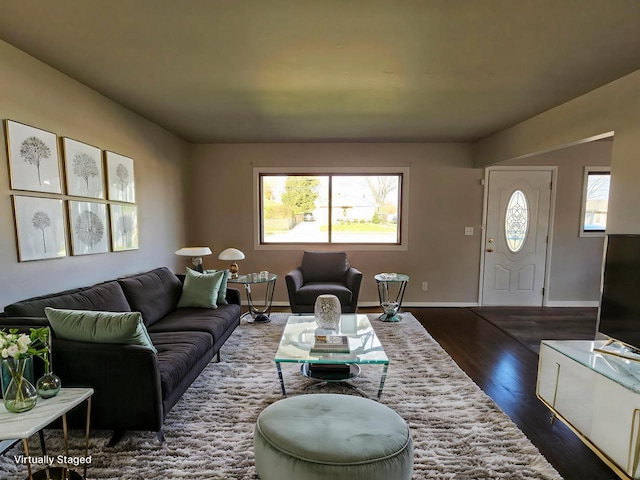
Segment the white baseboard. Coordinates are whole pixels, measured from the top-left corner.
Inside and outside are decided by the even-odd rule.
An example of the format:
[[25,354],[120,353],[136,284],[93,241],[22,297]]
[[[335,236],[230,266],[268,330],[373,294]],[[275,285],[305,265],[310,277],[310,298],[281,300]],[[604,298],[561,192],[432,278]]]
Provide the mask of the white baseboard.
[[545,306],[550,307],[598,307],[600,302],[596,301],[547,301]]
[[[480,306],[478,302],[406,302],[402,304],[402,308],[414,307],[418,308],[423,307],[438,307],[443,308],[450,307],[455,308],[476,307]],[[599,307],[599,301],[547,301],[545,305],[547,307]],[[360,307],[380,307],[379,303],[376,301],[368,301],[366,302],[361,302],[357,305]],[[282,307],[289,307],[289,302],[283,301],[277,301],[272,304],[273,306]],[[247,305],[246,300],[242,300],[242,305]],[[259,307],[263,305],[259,304],[255,305]]]
[[[402,304],[402,308],[415,307],[471,307],[478,306],[478,302],[407,302]],[[368,301],[366,302],[359,302],[358,307],[381,307],[378,301]],[[275,302],[271,305],[279,307],[289,307],[289,302],[281,302],[283,301]],[[246,300],[241,303],[246,306]]]

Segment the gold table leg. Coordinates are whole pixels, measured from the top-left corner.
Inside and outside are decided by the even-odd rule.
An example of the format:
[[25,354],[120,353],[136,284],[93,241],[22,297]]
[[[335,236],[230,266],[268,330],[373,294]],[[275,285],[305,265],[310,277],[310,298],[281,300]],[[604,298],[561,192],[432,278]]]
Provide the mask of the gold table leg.
[[32,474],[32,470],[30,461],[30,457],[28,443],[28,439],[24,438],[26,439],[23,439],[23,444],[25,452],[27,459],[28,479],[33,480]]
[[87,400],[86,428],[85,433],[85,460],[83,476],[86,480],[87,472],[87,465],[86,460],[88,456],[89,441],[90,425],[91,400],[91,395]]

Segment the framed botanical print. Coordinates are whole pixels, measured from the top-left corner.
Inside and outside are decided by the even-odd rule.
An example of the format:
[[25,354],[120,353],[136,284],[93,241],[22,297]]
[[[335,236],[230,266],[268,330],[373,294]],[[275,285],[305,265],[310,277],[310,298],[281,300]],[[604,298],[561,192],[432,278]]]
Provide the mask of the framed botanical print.
[[132,205],[110,204],[112,251],[118,251],[138,249],[138,230],[137,207]]
[[122,202],[135,203],[135,190],[134,167],[132,159],[110,151],[105,151],[106,160],[108,188],[108,199]]
[[59,161],[57,135],[53,133],[10,120],[5,120],[5,127],[11,189],[16,190],[43,192],[61,194]]
[[18,252],[18,261],[22,262],[27,261],[65,257],[67,255],[65,226],[63,206],[63,201],[55,198],[44,198],[28,196],[13,195],[14,212]]
[[62,142],[65,167],[65,175],[68,195],[75,196],[105,199],[105,193],[103,169],[103,165],[100,148],[95,147],[64,136]]
[[107,206],[103,203],[79,201],[68,201],[69,213],[69,217],[72,255],[82,255],[109,252],[109,241],[107,217]]

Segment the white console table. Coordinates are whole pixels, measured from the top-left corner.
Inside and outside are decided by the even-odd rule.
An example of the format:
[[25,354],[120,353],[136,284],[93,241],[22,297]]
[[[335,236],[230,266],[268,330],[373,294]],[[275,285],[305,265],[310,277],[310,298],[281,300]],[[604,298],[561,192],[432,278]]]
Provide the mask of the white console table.
[[593,350],[604,345],[606,341],[543,341],[540,350],[537,386],[536,390],[538,398],[552,411],[554,415],[565,423],[604,461],[623,479],[640,479],[640,363]]
[[[32,471],[28,440],[31,436],[38,432],[60,417],[63,419],[63,429],[65,453],[64,458],[69,458],[68,443],[68,435],[66,413],[85,401],[87,402],[84,458],[88,458],[88,454],[91,402],[91,397],[95,391],[91,388],[62,388],[57,396],[47,399],[38,398],[36,405],[33,409],[22,413],[11,413],[6,411],[4,404],[0,403],[0,440],[23,439],[24,454],[27,460],[28,480],[33,479],[35,475]],[[54,478],[54,471],[60,469],[65,478],[85,478],[87,466],[84,462],[84,473],[83,477],[69,469],[68,465],[57,468],[45,467],[45,474],[41,477]],[[47,456],[45,451],[42,456]]]

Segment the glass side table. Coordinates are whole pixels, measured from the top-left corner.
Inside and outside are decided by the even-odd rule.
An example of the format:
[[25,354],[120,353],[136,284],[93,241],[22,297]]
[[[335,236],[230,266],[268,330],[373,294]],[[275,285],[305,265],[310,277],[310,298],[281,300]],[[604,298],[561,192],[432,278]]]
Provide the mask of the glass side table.
[[[377,283],[380,304],[383,310],[383,314],[378,319],[384,322],[398,322],[403,319],[398,313],[401,307],[402,302],[406,286],[409,280],[409,276],[404,274],[394,273],[381,273],[374,276]],[[398,283],[398,291],[394,301],[389,298],[389,283]]]
[[[270,322],[269,314],[271,309],[277,276],[276,274],[268,272],[261,272],[259,273],[250,273],[245,275],[241,275],[236,278],[229,278],[227,283],[234,284],[243,284],[246,292],[249,311],[242,316],[249,315],[248,323],[261,322]],[[251,292],[251,285],[266,284],[264,307],[260,309],[254,304]]]

